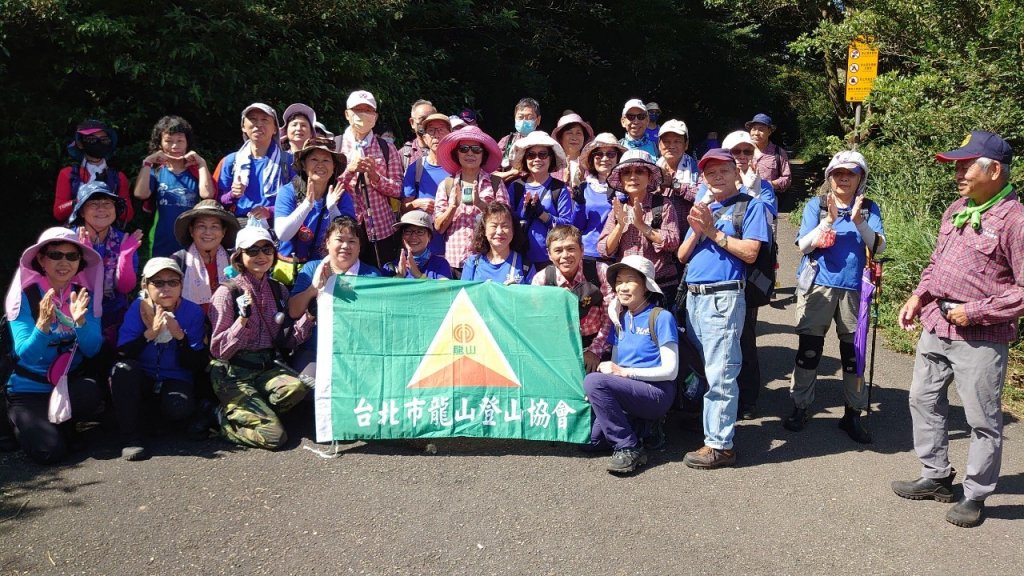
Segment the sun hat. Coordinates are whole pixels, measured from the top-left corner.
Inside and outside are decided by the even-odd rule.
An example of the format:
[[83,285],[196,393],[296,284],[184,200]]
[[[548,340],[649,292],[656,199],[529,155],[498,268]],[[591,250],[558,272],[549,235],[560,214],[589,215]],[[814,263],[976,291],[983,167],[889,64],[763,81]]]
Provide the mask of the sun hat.
[[598,134],[584,146],[580,153],[579,162],[580,167],[585,171],[589,172],[591,164],[590,160],[590,156],[593,151],[602,147],[612,147],[618,150],[620,158],[628,149],[619,143],[617,139],[613,134],[605,132]]
[[184,275],[179,265],[174,259],[166,257],[155,257],[148,260],[143,270],[142,277],[143,284],[148,279],[153,277],[160,272],[164,270],[171,270],[181,276]]
[[551,135],[556,141],[560,141],[562,133],[574,124],[579,124],[585,134],[584,144],[588,142],[594,138],[594,132],[592,127],[586,122],[582,118],[579,114],[573,113],[561,117]]
[[190,228],[193,222],[200,217],[207,216],[212,216],[221,220],[225,233],[220,245],[228,248],[234,245],[236,235],[239,229],[238,219],[232,214],[222,207],[220,203],[213,199],[205,199],[196,204],[193,208],[180,214],[175,221],[174,228],[174,235],[179,244],[186,247],[192,244]]
[[740,130],[729,133],[722,142],[721,147],[725,149],[730,150],[741,144],[748,144],[757,147],[747,131],[738,131]]
[[276,127],[280,127],[281,124],[275,109],[264,103],[256,102],[247,106],[241,113],[241,121],[244,125],[245,116],[251,111],[257,110],[265,113],[273,118]]
[[524,171],[524,163],[526,150],[531,147],[538,146],[551,147],[555,153],[555,163],[551,168],[551,172],[555,172],[564,168],[567,166],[567,160],[565,152],[561,145],[546,132],[535,130],[526,136],[517,140],[513,145],[510,155],[510,163],[513,168],[520,171]]
[[69,219],[69,224],[73,226],[77,225],[81,223],[81,218],[80,213],[85,204],[94,197],[100,195],[107,196],[113,200],[115,204],[115,219],[120,219],[125,210],[126,204],[124,200],[111,191],[106,182],[96,180],[81,185],[77,192],[76,201],[73,210]]
[[426,117],[420,124],[419,130],[425,131],[427,126],[432,122],[439,121],[443,122],[448,128],[450,133],[452,129],[452,122],[448,115],[435,112]]
[[1003,164],[1009,166],[1012,162],[1013,154],[1012,147],[997,134],[987,131],[971,131],[961,144],[960,148],[953,150],[936,154],[936,160],[943,162],[953,162],[959,160],[977,159],[983,157],[998,161]]
[[772,118],[766,114],[762,113],[758,113],[749,121],[744,124],[745,128],[749,131],[752,125],[757,123],[765,125],[769,127],[773,131],[775,130],[775,126],[772,121]]
[[403,214],[400,220],[393,225],[394,229],[399,232],[406,226],[415,226],[425,228],[432,234],[434,233],[434,224],[431,215],[424,211],[419,209],[415,209]]
[[833,171],[842,168],[858,173],[862,176],[858,185],[857,194],[861,194],[865,190],[868,174],[868,168],[864,156],[857,151],[845,150],[835,154],[829,163],[825,171],[826,180]]
[[360,104],[366,104],[371,106],[376,112],[377,108],[377,102],[374,96],[370,92],[363,90],[358,90],[351,93],[346,100],[346,109],[352,109]]
[[703,172],[707,163],[714,161],[726,161],[735,165],[735,160],[729,149],[723,148],[712,148],[707,151],[698,162],[698,169]]
[[18,269],[8,291],[5,302],[5,311],[11,320],[19,315],[23,289],[44,277],[31,266],[41,249],[48,244],[64,242],[74,244],[82,250],[85,269],[78,272],[71,282],[85,287],[90,293],[92,305],[94,309],[94,316],[98,318],[102,316],[103,268],[102,257],[87,243],[83,243],[76,232],[68,228],[60,227],[52,227],[43,231],[36,242],[25,250],[20,257]]
[[636,108],[640,109],[646,113],[647,109],[643,101],[639,99],[629,99],[625,104],[622,111],[622,117],[624,117],[630,109]]
[[651,101],[646,103],[646,110],[649,112],[657,110],[659,112],[661,112],[660,106],[655,102]]
[[311,131],[315,130],[315,127],[317,123],[315,111],[306,104],[298,103],[293,103],[286,108],[282,117],[283,121],[278,134],[282,137],[287,137],[287,124],[293,115],[298,114],[305,116],[310,125]]
[[440,166],[447,172],[453,175],[459,172],[461,168],[456,160],[452,158],[452,153],[461,142],[481,144],[487,152],[487,159],[481,168],[485,172],[493,172],[500,167],[502,156],[501,151],[494,139],[476,126],[469,125],[456,132],[452,132],[441,139],[438,147],[437,156]]
[[266,241],[274,245],[274,241],[270,233],[269,229],[258,226],[245,226],[237,233],[235,245],[235,250],[244,250],[262,241]]
[[83,157],[83,150],[76,145],[84,136],[89,136],[101,131],[106,132],[111,141],[111,155],[116,150],[118,141],[118,132],[101,121],[93,119],[87,119],[77,126],[73,139],[67,146],[68,153],[74,159],[80,161]]
[[672,119],[662,123],[658,133],[659,138],[668,133],[673,133],[679,135],[688,140],[688,129],[685,123],[680,120]]
[[314,123],[314,131],[321,131],[323,136],[329,138],[334,138],[335,134],[326,128],[326,126],[321,122],[318,121]]
[[638,164],[647,169],[650,175],[647,187],[647,192],[652,193],[660,189],[663,177],[663,172],[656,164],[652,156],[646,151],[639,149],[634,149],[628,151],[621,156],[618,164],[614,167],[609,175],[607,183],[609,187],[617,191],[623,191],[623,185],[620,176],[620,171],[624,166]]
[[340,165],[343,169],[348,163],[347,158],[342,152],[336,150],[337,144],[334,139],[319,136],[315,136],[308,139],[305,143],[302,149],[295,153],[292,165],[296,172],[303,176],[305,172],[303,165],[304,160],[313,150],[322,150],[328,152],[332,157],[336,167]]
[[449,118],[452,131],[457,130],[469,125],[458,115],[450,115]]
[[648,291],[663,294],[663,291],[655,281],[655,269],[654,265],[650,260],[638,254],[624,256],[620,262],[610,265],[607,269],[606,277],[609,285],[613,287],[618,273],[624,268],[628,268],[638,272],[645,278],[645,285]]

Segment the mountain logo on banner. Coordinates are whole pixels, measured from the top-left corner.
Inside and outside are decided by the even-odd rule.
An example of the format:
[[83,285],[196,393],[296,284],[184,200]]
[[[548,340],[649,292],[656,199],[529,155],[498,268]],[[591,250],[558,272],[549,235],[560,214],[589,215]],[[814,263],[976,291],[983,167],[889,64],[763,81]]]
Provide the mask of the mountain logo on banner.
[[520,381],[479,313],[464,289],[458,293],[408,385],[409,389],[471,387],[516,388],[521,387]]

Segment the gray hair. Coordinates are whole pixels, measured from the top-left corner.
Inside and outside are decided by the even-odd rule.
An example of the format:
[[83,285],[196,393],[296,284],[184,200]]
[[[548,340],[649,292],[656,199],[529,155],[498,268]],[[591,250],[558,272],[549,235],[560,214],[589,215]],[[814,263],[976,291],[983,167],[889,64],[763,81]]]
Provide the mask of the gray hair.
[[526,108],[532,108],[537,116],[541,115],[539,102],[532,98],[527,97],[521,99],[516,105],[514,111],[517,112]]
[[1001,162],[997,160],[986,157],[979,157],[975,161],[982,170],[987,170],[994,164],[998,164],[1000,167],[1000,173],[1005,179],[1009,179],[1010,173],[1010,165]]
[[410,113],[410,117],[415,117],[415,109],[423,105],[428,105],[432,107],[436,113],[436,109],[431,101],[424,99],[419,99],[413,103],[411,107]]

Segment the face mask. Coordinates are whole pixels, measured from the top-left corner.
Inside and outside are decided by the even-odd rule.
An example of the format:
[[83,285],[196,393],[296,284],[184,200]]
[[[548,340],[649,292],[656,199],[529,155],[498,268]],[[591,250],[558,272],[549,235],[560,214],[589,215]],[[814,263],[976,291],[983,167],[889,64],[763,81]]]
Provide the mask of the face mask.
[[86,155],[95,158],[101,158],[105,159],[112,153],[113,149],[112,143],[106,143],[97,141],[88,143],[84,142],[82,144],[82,149]]
[[377,115],[373,113],[357,112],[352,112],[350,120],[353,126],[363,132],[369,131],[373,129],[377,119]]
[[656,123],[657,123],[660,117],[660,114],[651,112],[650,114],[649,112],[649,118],[651,122]]
[[517,132],[524,136],[529,134],[536,129],[535,120],[515,120],[515,128]]

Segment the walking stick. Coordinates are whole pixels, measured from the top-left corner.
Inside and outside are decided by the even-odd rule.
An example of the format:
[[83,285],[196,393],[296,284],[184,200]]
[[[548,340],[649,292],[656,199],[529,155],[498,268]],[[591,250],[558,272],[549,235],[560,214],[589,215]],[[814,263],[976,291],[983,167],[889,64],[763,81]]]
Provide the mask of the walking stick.
[[870,259],[869,264],[872,268],[872,283],[874,286],[874,291],[871,316],[872,324],[871,351],[870,355],[867,392],[867,413],[866,417],[869,422],[872,410],[871,405],[871,394],[873,386],[875,359],[875,354],[879,313],[879,306],[881,294],[883,264],[889,261],[889,258]]
[[[382,270],[381,259],[377,242],[375,229],[373,220],[367,181],[364,173],[360,172],[358,176],[357,185],[361,189],[364,199],[365,219],[367,237],[373,247],[378,270]],[[365,157],[365,151],[361,145],[358,146],[362,156]]]

